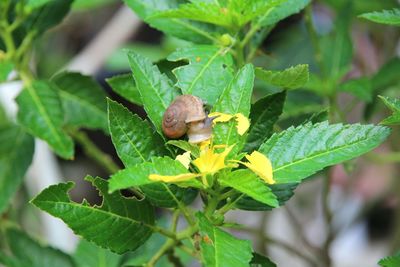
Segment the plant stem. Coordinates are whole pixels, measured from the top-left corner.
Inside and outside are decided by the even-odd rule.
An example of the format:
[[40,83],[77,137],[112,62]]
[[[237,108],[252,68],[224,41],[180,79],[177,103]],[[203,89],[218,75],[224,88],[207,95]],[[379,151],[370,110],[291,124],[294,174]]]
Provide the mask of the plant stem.
[[165,254],[170,250],[176,245],[177,241],[172,239],[168,239],[160,249],[154,255],[146,265],[146,267],[154,267],[158,260]]
[[181,210],[177,209],[173,212],[171,223],[171,231],[176,232],[177,227],[179,220],[180,211]]
[[185,204],[184,204],[176,198],[176,197],[170,189],[167,184],[161,183],[174,200],[177,203],[178,207],[182,213],[189,224],[193,226],[196,224],[191,215]]
[[110,174],[112,174],[116,172],[120,169],[118,166],[112,159],[109,155],[105,153],[96,146],[88,137],[86,133],[74,129],[68,131],[71,136],[81,145],[86,155],[95,161],[100,166],[106,171]]
[[333,169],[334,168],[330,168],[328,171],[328,175],[327,176],[323,181],[322,201],[323,207],[322,205],[324,215],[325,223],[327,230],[326,240],[325,241],[322,248],[322,255],[321,255],[325,264],[324,266],[326,267],[330,267],[332,265],[331,258],[329,254],[330,247],[332,242],[334,238],[334,233],[332,227],[332,220],[333,216],[331,210],[329,206],[329,196],[331,180],[331,176]]

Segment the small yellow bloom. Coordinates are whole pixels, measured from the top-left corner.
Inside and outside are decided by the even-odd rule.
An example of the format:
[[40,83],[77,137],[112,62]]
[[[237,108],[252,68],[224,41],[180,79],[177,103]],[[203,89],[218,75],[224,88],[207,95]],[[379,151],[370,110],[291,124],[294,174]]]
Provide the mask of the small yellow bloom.
[[193,178],[201,176],[200,174],[186,173],[184,174],[175,175],[171,176],[167,176],[155,174],[151,174],[149,175],[149,179],[155,181],[170,182],[181,182],[189,180]]
[[237,130],[239,134],[239,135],[243,135],[249,128],[250,127],[250,123],[248,119],[242,113],[238,113],[233,115],[217,112],[209,113],[209,117],[216,117],[213,121],[214,124],[220,122],[227,122],[231,120],[234,117],[237,123]]
[[266,156],[261,153],[257,151],[253,151],[250,155],[246,155],[246,159],[250,162],[239,162],[247,167],[251,170],[261,178],[267,183],[270,184],[274,184],[275,182],[273,178],[273,176],[272,165],[270,161]]
[[182,154],[183,155],[178,155],[176,158],[176,160],[180,162],[183,166],[185,166],[186,169],[188,169],[190,164],[191,159],[191,155],[190,151],[188,151]]
[[226,157],[230,152],[233,147],[233,145],[228,147],[221,153],[214,153],[214,149],[212,148],[206,147],[205,149],[201,151],[200,157],[193,161],[194,165],[199,169],[202,174],[213,174],[217,172],[222,169],[231,166],[225,164],[225,159]]

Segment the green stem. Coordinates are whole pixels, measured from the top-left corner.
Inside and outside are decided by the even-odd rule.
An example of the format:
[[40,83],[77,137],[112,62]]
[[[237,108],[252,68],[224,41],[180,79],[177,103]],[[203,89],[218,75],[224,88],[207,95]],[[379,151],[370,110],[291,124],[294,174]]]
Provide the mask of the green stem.
[[165,254],[174,247],[177,243],[177,241],[172,239],[168,239],[160,249],[154,255],[146,265],[148,267],[154,267],[158,260]]
[[333,168],[330,168],[327,173],[327,177],[323,180],[324,184],[323,183],[322,200],[322,205],[325,222],[325,224],[327,228],[327,232],[326,239],[324,243],[322,248],[321,255],[324,261],[326,267],[331,267],[332,263],[329,253],[330,247],[334,237],[334,231],[333,233],[332,223],[333,215],[331,210],[329,206],[329,202],[331,178]]
[[244,195],[245,194],[240,194],[239,196],[232,201],[230,201],[227,203],[216,212],[220,215],[223,215],[232,209],[235,205]]
[[171,231],[176,232],[177,227],[179,220],[180,210],[178,209],[176,209],[173,213],[171,221]]
[[75,130],[70,130],[68,131],[71,136],[81,145],[84,151],[87,156],[95,161],[101,167],[106,171],[111,174],[115,173],[116,172],[120,169],[118,166],[112,159],[109,155],[105,153],[101,150],[93,143],[91,139],[89,139],[86,133],[80,131],[73,129]]
[[178,207],[182,213],[189,224],[193,226],[194,225],[196,224],[185,204],[184,204],[176,198],[176,197],[170,189],[167,184],[161,183],[174,200],[177,203]]

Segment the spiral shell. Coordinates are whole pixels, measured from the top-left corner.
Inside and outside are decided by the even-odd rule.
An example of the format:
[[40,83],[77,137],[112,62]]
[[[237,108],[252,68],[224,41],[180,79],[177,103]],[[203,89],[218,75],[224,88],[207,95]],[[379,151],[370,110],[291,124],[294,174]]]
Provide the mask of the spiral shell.
[[[191,95],[181,95],[174,100],[164,113],[162,127],[164,134],[169,138],[175,139],[183,136],[188,132],[196,134],[197,133],[204,131],[204,127],[207,116],[204,110],[204,105],[203,101],[199,98],[195,96]],[[194,128],[190,130],[191,129],[193,125]],[[189,138],[190,141],[190,135]]]

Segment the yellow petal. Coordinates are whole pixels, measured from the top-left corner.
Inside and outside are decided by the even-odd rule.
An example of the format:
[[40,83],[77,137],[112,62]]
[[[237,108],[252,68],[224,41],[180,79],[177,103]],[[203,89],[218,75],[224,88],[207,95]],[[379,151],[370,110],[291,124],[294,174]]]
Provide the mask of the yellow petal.
[[237,128],[239,135],[242,135],[249,129],[250,125],[249,119],[242,114],[241,113],[237,113],[236,115],[235,113],[235,118],[237,122]]
[[182,154],[183,155],[178,155],[176,158],[177,162],[178,160],[187,170],[189,167],[191,159],[190,152],[191,151],[188,151]]
[[149,179],[154,181],[171,182],[180,182],[189,180],[196,177],[200,176],[199,174],[187,173],[183,174],[182,174],[171,176],[164,175],[152,174],[149,175]]
[[200,172],[204,174],[211,173],[211,174],[215,173],[224,168],[228,167],[225,163],[225,159],[226,157],[230,152],[233,147],[233,145],[224,150],[222,153],[214,153],[213,149],[209,148],[201,152],[201,153],[200,157],[193,161],[193,162],[200,171]]
[[218,122],[227,122],[233,118],[233,116],[232,115],[219,112],[213,112],[208,115],[208,117],[216,117],[213,121],[214,124]]
[[270,160],[264,155],[257,151],[253,151],[250,155],[246,155],[247,160],[249,161],[248,163],[244,162],[240,162],[243,164],[255,173],[267,183],[270,184],[274,184],[275,182],[273,178],[273,174],[272,167]]

